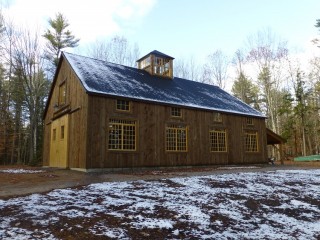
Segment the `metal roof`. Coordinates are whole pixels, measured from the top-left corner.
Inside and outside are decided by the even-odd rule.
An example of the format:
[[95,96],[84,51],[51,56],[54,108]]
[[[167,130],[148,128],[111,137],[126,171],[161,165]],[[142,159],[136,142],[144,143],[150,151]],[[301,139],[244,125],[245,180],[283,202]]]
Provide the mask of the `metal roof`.
[[208,110],[213,110],[217,111],[251,116],[265,118],[263,114],[220,88],[219,87],[198,82],[175,77],[172,79],[155,76],[143,70],[125,66],[91,58],[63,52],[62,54],[72,67],[88,93],[99,94],[107,96],[122,97],[134,100],[138,100],[171,105]]
[[153,51],[147,54],[136,61],[137,62],[138,62],[147,56],[153,54],[153,55],[161,57],[166,58],[173,60],[174,58],[170,56],[156,50],[153,50]]

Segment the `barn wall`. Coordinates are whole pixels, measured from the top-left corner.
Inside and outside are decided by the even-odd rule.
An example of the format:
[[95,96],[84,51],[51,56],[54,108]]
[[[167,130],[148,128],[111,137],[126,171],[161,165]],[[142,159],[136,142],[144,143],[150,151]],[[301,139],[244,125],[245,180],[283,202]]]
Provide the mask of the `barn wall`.
[[[141,102],[132,102],[131,112],[118,112],[115,105],[116,99],[107,98],[96,96],[89,96],[88,109],[88,137],[87,168],[120,168],[143,167],[178,166],[206,165],[223,164],[235,164],[260,163],[266,161],[266,137],[265,123],[264,119],[258,118],[254,118],[254,123],[251,127],[246,125],[246,118],[242,116],[227,114],[223,114],[223,123],[215,123],[213,120],[213,112],[189,109],[182,109],[183,115],[182,119],[170,117],[171,106],[159,105]],[[133,152],[117,151],[108,150],[108,122],[110,118],[124,119],[129,120],[137,120],[138,128],[137,150]],[[165,128],[167,123],[179,123],[188,125],[188,152],[165,152]],[[228,152],[216,153],[210,152],[209,131],[212,128],[217,128],[226,129],[228,133]],[[246,153],[244,150],[244,130],[258,131],[259,141],[259,153]]]
[[[69,63],[63,59],[54,83],[54,87],[49,99],[49,103],[45,117],[44,145],[43,156],[43,166],[49,166],[51,130],[51,125],[52,121],[61,117],[67,114],[69,115],[68,140],[68,156],[67,165],[71,168],[86,168],[86,146],[87,110],[88,97],[84,90],[84,89],[73,70],[70,67]],[[59,92],[59,86],[64,80],[66,83],[66,104],[58,108],[54,108],[54,105],[58,102]]]
[[43,148],[42,165],[45,166],[49,166],[50,151],[50,147],[51,131],[51,121],[46,117],[44,121],[45,122],[44,131],[43,144]]

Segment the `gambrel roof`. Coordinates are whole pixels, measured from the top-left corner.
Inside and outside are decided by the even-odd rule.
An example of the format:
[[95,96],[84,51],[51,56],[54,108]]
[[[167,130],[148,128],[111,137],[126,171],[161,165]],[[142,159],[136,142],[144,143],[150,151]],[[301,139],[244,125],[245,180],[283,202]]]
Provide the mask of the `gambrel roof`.
[[261,113],[220,88],[219,87],[198,82],[175,77],[172,79],[154,76],[143,70],[125,66],[91,58],[63,52],[63,56],[71,66],[80,80],[83,86],[88,94],[96,94],[113,97],[120,97],[132,100],[143,101],[192,108],[207,110],[213,110],[222,112],[238,114],[264,118],[265,116]]

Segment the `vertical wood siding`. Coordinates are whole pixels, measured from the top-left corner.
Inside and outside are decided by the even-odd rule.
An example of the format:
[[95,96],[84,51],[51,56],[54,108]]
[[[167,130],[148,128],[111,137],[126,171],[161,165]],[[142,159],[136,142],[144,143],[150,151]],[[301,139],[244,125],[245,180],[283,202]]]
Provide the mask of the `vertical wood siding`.
[[[54,87],[50,98],[48,99],[49,103],[45,117],[43,159],[43,165],[48,167],[50,159],[51,124],[53,120],[63,116],[65,114],[69,114],[68,139],[68,166],[71,168],[86,168],[86,157],[87,135],[87,108],[88,96],[85,92],[84,89],[79,80],[70,66],[65,60],[63,60],[53,87]],[[65,80],[67,89],[66,98],[67,111],[61,115],[54,115],[55,113],[54,105],[58,102],[59,92],[59,85]]]
[[[131,112],[120,112],[116,110],[116,98],[88,95],[85,91],[79,80],[67,62],[63,60],[58,73],[45,117],[43,160],[43,165],[48,167],[50,158],[51,122],[58,117],[54,110],[54,105],[58,100],[59,84],[66,80],[67,88],[67,96],[66,100],[69,110],[64,114],[69,114],[68,141],[68,167],[73,168],[81,168],[85,169],[96,168],[120,168],[143,167],[186,166],[259,163],[266,162],[267,155],[266,148],[266,131],[265,120],[260,118],[254,118],[252,127],[246,124],[246,116],[242,116],[230,114],[224,114],[222,123],[214,122],[213,112],[207,111],[182,108],[182,118],[171,118],[171,106],[131,101]],[[137,121],[137,151],[114,151],[108,150],[108,136],[109,126],[108,122],[110,118]],[[165,129],[167,124],[180,124],[188,127],[188,152],[167,152],[165,148],[166,144]],[[214,153],[210,151],[209,131],[213,129],[227,129],[227,152]],[[245,152],[245,131],[257,131],[259,138],[259,152],[255,153]]]
[[[87,168],[120,168],[143,167],[178,166],[215,165],[216,164],[238,164],[259,163],[266,162],[266,133],[265,120],[260,118],[253,118],[254,126],[246,126],[246,117],[237,115],[227,114],[223,114],[223,123],[215,123],[213,120],[213,112],[189,109],[182,108],[182,118],[174,118],[170,116],[171,106],[158,105],[140,102],[132,102],[132,108],[129,113],[116,111],[115,105],[116,99],[94,96],[89,96],[88,111],[88,130],[87,163]],[[108,150],[108,120],[111,118],[133,120],[137,121],[137,150],[133,152],[119,151]],[[188,152],[165,152],[165,130],[166,124],[173,124],[178,123],[188,126]],[[228,151],[219,153],[210,152],[209,131],[213,128],[226,129],[227,133],[227,145]],[[245,152],[244,144],[245,134],[245,130],[257,131],[259,138],[259,152],[255,153],[249,153]]]

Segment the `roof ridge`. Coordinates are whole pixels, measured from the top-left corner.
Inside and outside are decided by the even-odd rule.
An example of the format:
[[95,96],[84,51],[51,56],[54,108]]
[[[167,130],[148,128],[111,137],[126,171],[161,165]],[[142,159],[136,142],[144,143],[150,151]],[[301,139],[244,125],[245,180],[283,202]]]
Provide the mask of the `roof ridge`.
[[140,70],[140,69],[133,67],[117,63],[116,63],[109,61],[96,58],[88,56],[72,53],[64,51],[62,51],[62,54],[66,54],[64,53],[68,54],[78,56],[78,57],[91,59],[93,60],[102,62],[110,64],[117,65],[124,67],[131,68],[131,69]]
[[103,60],[71,53],[63,52],[63,55],[70,64],[87,92],[112,96],[125,96],[128,98],[161,103],[178,105],[200,109],[205,109],[233,113],[243,115],[248,115],[265,118],[264,114],[239,99],[218,86],[179,77],[175,77],[167,81],[164,79],[159,80],[158,77],[150,74],[144,70],[110,62]]

